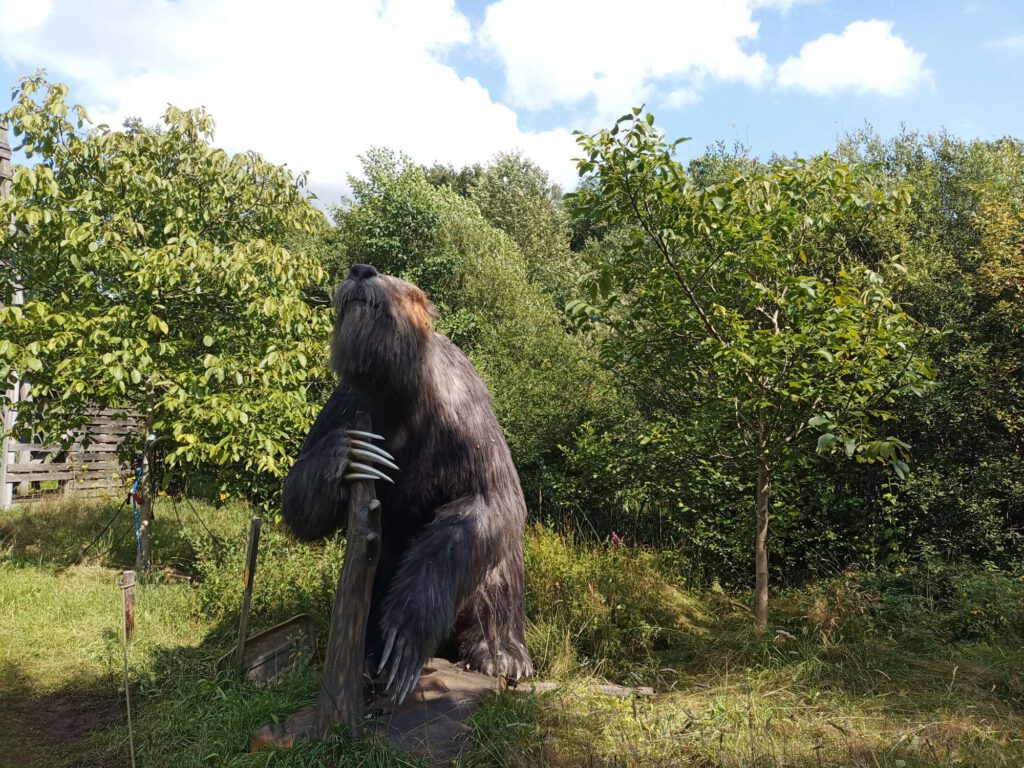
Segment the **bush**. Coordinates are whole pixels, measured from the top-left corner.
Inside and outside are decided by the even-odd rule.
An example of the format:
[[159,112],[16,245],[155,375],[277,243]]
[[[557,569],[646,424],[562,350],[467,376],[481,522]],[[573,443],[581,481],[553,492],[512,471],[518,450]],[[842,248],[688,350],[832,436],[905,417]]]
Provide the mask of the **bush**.
[[[317,544],[301,544],[289,536],[282,525],[265,520],[261,533],[252,601],[251,631],[255,631],[275,624],[299,613],[311,614],[320,636],[326,638],[335,591],[344,553],[344,538],[341,534]],[[197,595],[202,609],[210,618],[221,621],[225,631],[234,630],[241,605],[250,513],[243,505],[221,511],[214,528],[219,538],[213,539],[204,530],[189,528],[186,535],[195,553],[194,569],[197,577]]]
[[530,647],[541,674],[561,676],[573,665],[583,665],[592,671],[614,676],[628,671],[655,651],[673,647],[700,633],[705,618],[696,600],[677,586],[658,554],[637,548],[611,544],[584,544],[535,524],[527,533],[525,555],[527,579],[527,613],[533,624],[530,634]]
[[925,557],[922,561],[894,574],[873,574],[865,577],[865,583],[879,591],[880,597],[878,618],[892,633],[902,635],[902,641],[923,645],[962,642],[991,642],[1007,636],[1024,641],[1024,574],[992,569],[985,570],[969,564],[948,564],[934,557]]

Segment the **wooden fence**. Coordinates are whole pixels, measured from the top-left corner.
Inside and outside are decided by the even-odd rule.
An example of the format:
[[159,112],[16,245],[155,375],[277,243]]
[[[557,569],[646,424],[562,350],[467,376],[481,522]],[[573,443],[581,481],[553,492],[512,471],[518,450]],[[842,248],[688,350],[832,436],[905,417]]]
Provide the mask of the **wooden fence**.
[[91,497],[102,496],[118,497],[127,492],[130,470],[118,457],[118,448],[125,439],[138,437],[143,429],[142,418],[109,410],[98,410],[86,426],[75,434],[73,443],[66,450],[59,445],[45,445],[10,441],[0,456],[0,509],[17,503],[41,500],[57,493]]
[[[119,495],[126,490],[127,468],[118,460],[117,449],[126,438],[142,431],[141,418],[99,409],[83,429],[74,434],[72,445],[66,450],[61,447],[19,442],[10,437],[0,438],[0,510],[17,502],[41,499],[55,492],[70,492],[83,495]],[[10,433],[16,424],[18,403],[32,398],[29,384],[16,378],[6,392],[0,391],[0,433]],[[6,126],[0,123],[0,198],[9,193],[11,151]],[[0,284],[0,307],[7,297],[15,306],[24,303],[24,294],[17,282],[6,285]],[[0,252],[0,268],[10,266]],[[5,222],[0,222],[0,226],[10,226]]]

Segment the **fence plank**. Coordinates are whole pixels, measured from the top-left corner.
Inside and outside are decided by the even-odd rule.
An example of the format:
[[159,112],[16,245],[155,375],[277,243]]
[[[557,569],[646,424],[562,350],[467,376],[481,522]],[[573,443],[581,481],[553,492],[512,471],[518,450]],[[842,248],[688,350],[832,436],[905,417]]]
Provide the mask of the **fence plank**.
[[45,470],[38,468],[46,465],[14,465],[9,468],[8,482],[19,482],[76,481],[76,485],[82,483],[94,485],[111,480],[109,484],[116,485],[122,484],[127,476],[126,472],[120,479],[111,477],[111,468],[99,469],[93,472],[84,472],[80,469]]

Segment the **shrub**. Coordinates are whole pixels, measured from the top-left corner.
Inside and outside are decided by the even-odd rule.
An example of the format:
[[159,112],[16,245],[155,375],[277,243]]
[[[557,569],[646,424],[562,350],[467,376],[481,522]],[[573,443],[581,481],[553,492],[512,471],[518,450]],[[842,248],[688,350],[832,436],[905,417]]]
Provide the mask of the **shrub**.
[[[299,613],[310,613],[322,638],[326,638],[334,596],[344,552],[344,537],[340,534],[319,544],[300,544],[290,537],[281,525],[265,521],[261,533],[252,601],[251,631],[255,631],[275,624]],[[195,552],[194,570],[197,576],[197,593],[201,608],[210,618],[221,621],[224,632],[234,629],[241,605],[250,513],[244,506],[237,506],[224,511],[215,527],[219,538],[214,539],[201,529],[189,528],[186,534]]]
[[530,635],[531,650],[542,674],[561,674],[574,663],[608,674],[623,673],[656,651],[676,646],[700,631],[705,618],[696,600],[674,584],[661,558],[651,551],[614,544],[583,544],[537,524],[529,529],[526,540],[527,612],[533,624]]
[[865,578],[866,583],[878,590],[881,596],[877,617],[894,634],[901,634],[908,641],[925,645],[968,641],[989,642],[1008,635],[1017,639],[1024,639],[1024,574],[994,569],[983,569],[967,564],[950,564],[929,555],[919,562],[894,574],[872,574]]

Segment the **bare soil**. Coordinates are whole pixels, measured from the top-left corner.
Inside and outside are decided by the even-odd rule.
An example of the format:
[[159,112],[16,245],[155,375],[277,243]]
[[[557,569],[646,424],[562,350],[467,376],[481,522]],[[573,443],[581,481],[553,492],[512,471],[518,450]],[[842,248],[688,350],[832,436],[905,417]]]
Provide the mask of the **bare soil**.
[[35,768],[43,766],[89,766],[97,768],[126,764],[126,747],[103,751],[98,754],[90,749],[88,757],[83,755],[83,741],[90,735],[125,719],[125,704],[122,696],[109,688],[84,688],[78,687],[43,693],[34,692],[25,688],[0,692],[0,768]]

